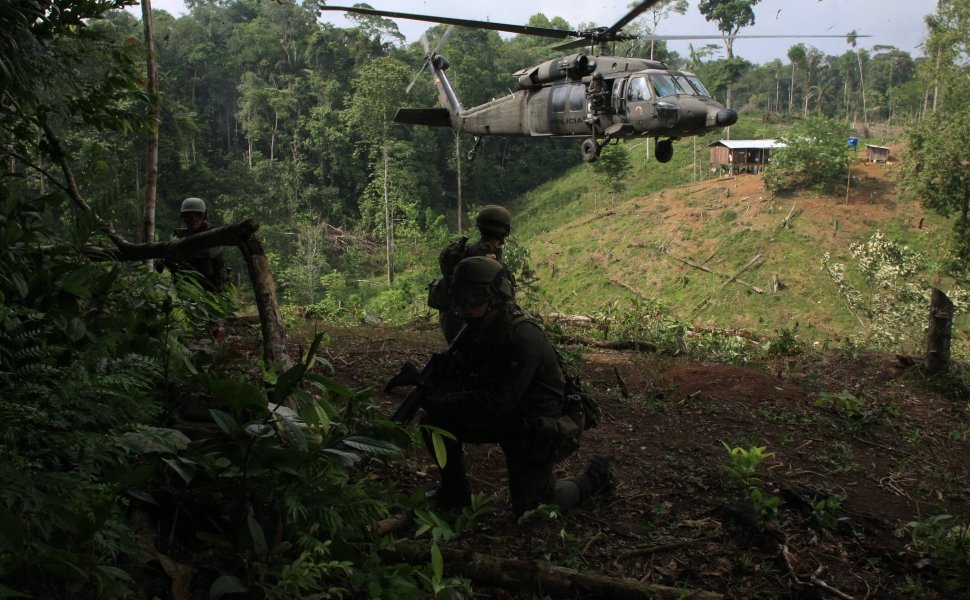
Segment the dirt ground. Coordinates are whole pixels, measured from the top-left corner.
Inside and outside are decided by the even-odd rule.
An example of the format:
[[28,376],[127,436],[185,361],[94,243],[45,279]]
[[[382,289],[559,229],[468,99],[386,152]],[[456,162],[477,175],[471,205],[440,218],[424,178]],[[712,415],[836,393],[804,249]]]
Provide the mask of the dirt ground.
[[[581,450],[560,465],[561,477],[577,473],[590,453],[610,455],[617,484],[615,492],[563,517],[514,523],[509,509],[503,458],[497,445],[471,446],[467,455],[474,491],[484,493],[499,510],[483,517],[476,530],[449,542],[451,546],[497,556],[541,560],[585,572],[684,589],[718,593],[730,598],[969,598],[966,588],[946,589],[950,563],[914,541],[910,522],[951,514],[946,527],[970,521],[970,405],[945,387],[926,379],[892,355],[806,352],[759,365],[698,364],[662,354],[570,346],[565,350],[580,357],[579,370],[606,414],[601,426],[585,432]],[[421,363],[444,345],[435,324],[426,321],[405,327],[329,328],[326,354],[339,381],[358,387],[370,387],[389,415],[407,392],[407,387],[389,394],[380,390],[406,358]],[[748,493],[728,477],[729,453],[729,448],[763,447],[770,454],[758,468],[763,495],[782,499],[776,514],[758,515]],[[419,451],[399,464],[400,489],[404,494],[432,488],[437,481],[431,459]],[[476,597],[539,598],[534,592],[476,588]]]

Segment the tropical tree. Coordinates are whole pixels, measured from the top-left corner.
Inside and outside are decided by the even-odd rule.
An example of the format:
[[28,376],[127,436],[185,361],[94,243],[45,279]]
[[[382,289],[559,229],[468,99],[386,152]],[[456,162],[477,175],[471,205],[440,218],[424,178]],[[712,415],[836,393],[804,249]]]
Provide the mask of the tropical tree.
[[385,239],[387,278],[388,286],[394,282],[394,222],[397,205],[407,201],[402,195],[396,195],[391,179],[397,175],[392,168],[400,164],[392,154],[394,133],[393,117],[404,102],[406,86],[411,77],[411,68],[394,58],[381,58],[368,63],[361,67],[353,85],[354,92],[345,115],[346,123],[362,138],[362,144],[358,151],[360,155],[370,156],[372,197],[375,184],[383,203],[383,224],[371,223],[372,231],[383,234]]
[[[652,25],[649,30],[649,34],[657,34],[659,24],[674,14],[685,15],[689,5],[687,0],[662,0],[652,5],[646,12]],[[651,39],[649,58],[655,60],[655,48],[657,44],[656,40]],[[631,8],[637,4],[632,3],[628,6]]]
[[952,266],[965,273],[970,263],[970,146],[967,142],[970,138],[970,107],[965,106],[961,109],[934,113],[908,130],[908,144],[899,179],[901,188],[910,196],[921,201],[924,206],[944,216],[955,214],[953,244],[955,259]]
[[[715,23],[721,33],[724,40],[727,63],[734,63],[735,58],[733,50],[733,44],[736,36],[743,27],[755,24],[755,16],[753,8],[761,0],[700,0],[698,7],[700,12],[707,20]],[[732,107],[732,80],[728,81],[725,106]],[[727,70],[731,72],[735,78],[740,73],[741,69],[729,66]]]

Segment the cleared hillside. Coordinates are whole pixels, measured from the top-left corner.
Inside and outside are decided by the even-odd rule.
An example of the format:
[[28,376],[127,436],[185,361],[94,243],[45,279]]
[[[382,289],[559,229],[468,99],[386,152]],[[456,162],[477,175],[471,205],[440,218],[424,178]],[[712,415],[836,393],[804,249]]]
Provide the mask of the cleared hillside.
[[[582,170],[531,194],[519,212],[526,222],[516,232],[530,250],[540,289],[531,301],[575,313],[597,313],[610,303],[635,298],[654,298],[669,302],[677,318],[699,325],[738,328],[769,334],[794,327],[815,339],[839,339],[857,325],[840,300],[835,285],[821,269],[820,258],[827,251],[838,261],[851,262],[848,246],[881,231],[931,257],[950,230],[950,222],[923,209],[918,203],[899,200],[892,177],[900,155],[895,151],[889,164],[853,164],[849,198],[807,194],[773,198],[766,192],[760,176],[745,174],[680,185],[647,195],[610,203],[590,170]],[[652,163],[644,167],[682,180],[689,179],[690,166]]]

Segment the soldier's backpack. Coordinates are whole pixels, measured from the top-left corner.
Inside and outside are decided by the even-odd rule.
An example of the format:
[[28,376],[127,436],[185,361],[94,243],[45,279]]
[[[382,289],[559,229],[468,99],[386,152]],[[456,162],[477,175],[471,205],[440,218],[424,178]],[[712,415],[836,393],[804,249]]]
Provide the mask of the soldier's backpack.
[[[564,393],[565,399],[564,414],[573,417],[581,431],[597,427],[602,420],[603,413],[597,402],[587,391],[578,372],[567,364],[558,348],[553,345],[557,360],[565,382]],[[512,328],[524,321],[529,321],[542,328],[541,324],[532,316],[523,311],[521,315],[515,317],[512,322]]]
[[446,311],[453,307],[453,302],[450,293],[450,287],[451,277],[458,263],[467,256],[467,237],[463,237],[459,240],[451,243],[443,249],[439,256],[439,265],[442,277],[433,280],[428,286],[428,306],[434,309]]

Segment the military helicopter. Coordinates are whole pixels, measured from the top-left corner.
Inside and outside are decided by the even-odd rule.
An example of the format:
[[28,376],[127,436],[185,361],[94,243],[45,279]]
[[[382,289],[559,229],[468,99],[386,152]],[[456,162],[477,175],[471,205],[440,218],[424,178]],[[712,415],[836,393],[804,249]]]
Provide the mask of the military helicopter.
[[[465,108],[445,73],[449,66],[447,59],[425,43],[426,55],[422,69],[430,67],[438,93],[440,108],[401,108],[393,119],[398,123],[449,128],[474,135],[474,145],[467,158],[473,160],[485,136],[564,138],[584,138],[580,150],[583,162],[593,162],[598,159],[601,148],[614,139],[652,137],[655,141],[654,155],[660,163],[669,162],[674,154],[673,142],[681,138],[704,134],[734,124],[738,118],[737,112],[716,101],[696,75],[671,69],[661,61],[608,55],[610,43],[629,40],[721,39],[720,35],[701,36],[681,35],[633,35],[620,30],[661,0],[644,0],[611,26],[579,30],[564,30],[388,11],[362,7],[319,6],[320,11],[339,11],[391,18],[398,18],[568,40],[551,48],[561,50],[590,46],[590,53],[575,53],[514,72],[516,87],[510,94],[475,107]],[[844,37],[839,35],[801,36],[748,35],[735,38]]]

